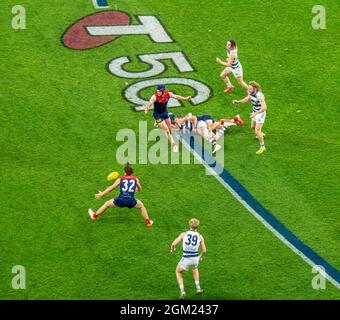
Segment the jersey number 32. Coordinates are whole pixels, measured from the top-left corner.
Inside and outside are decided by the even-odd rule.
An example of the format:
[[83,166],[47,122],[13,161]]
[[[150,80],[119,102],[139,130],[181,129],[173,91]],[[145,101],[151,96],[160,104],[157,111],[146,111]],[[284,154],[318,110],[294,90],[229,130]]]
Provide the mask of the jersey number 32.
[[135,192],[135,187],[136,183],[135,180],[129,180],[125,179],[123,180],[122,181],[122,185],[123,183],[122,190],[124,192]]

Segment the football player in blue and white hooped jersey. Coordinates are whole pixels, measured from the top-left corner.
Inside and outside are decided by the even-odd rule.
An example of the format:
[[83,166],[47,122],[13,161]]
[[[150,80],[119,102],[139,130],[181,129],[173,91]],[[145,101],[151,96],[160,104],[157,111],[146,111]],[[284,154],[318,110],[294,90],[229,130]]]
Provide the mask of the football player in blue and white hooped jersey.
[[[199,220],[194,218],[189,221],[190,230],[186,232],[181,233],[172,243],[170,252],[172,253],[176,250],[176,246],[182,241],[183,247],[183,255],[181,259],[176,268],[176,275],[178,283],[180,290],[180,299],[184,299],[185,295],[183,280],[183,272],[188,270],[189,268],[192,269],[197,294],[201,294],[203,291],[200,286],[199,281],[199,277],[198,266],[203,256],[206,252],[206,247],[203,236],[198,233],[197,230],[199,226]],[[202,248],[201,253],[198,252],[200,245]]]
[[125,175],[118,179],[110,186],[104,191],[99,191],[95,196],[96,199],[99,199],[110,192],[111,192],[119,186],[120,190],[119,196],[113,199],[107,201],[95,212],[90,208],[88,212],[92,220],[96,220],[98,216],[111,207],[112,208],[120,207],[122,208],[126,207],[130,209],[135,208],[140,209],[141,214],[145,221],[147,227],[151,227],[153,225],[153,221],[149,219],[147,211],[144,205],[140,200],[136,199],[134,195],[136,191],[142,190],[140,182],[138,178],[132,175],[133,173],[133,169],[128,163],[124,169]]
[[228,58],[226,62],[222,61],[221,59],[217,57],[216,60],[217,63],[225,66],[225,69],[221,72],[220,76],[225,83],[226,83],[227,87],[224,91],[226,93],[236,88],[231,84],[228,74],[232,73],[238,82],[244,89],[248,90],[248,86],[243,79],[243,69],[241,64],[238,58],[238,51],[235,40],[229,39],[227,42],[226,46]]
[[253,111],[250,116],[251,120],[251,128],[254,128],[256,136],[259,141],[260,145],[260,149],[255,153],[260,154],[266,151],[264,140],[264,133],[262,132],[262,128],[265,121],[266,115],[267,106],[265,101],[265,97],[262,92],[259,84],[254,81],[250,81],[248,89],[248,95],[244,98],[240,100],[233,100],[233,104],[237,104],[244,103],[250,101],[253,107]]

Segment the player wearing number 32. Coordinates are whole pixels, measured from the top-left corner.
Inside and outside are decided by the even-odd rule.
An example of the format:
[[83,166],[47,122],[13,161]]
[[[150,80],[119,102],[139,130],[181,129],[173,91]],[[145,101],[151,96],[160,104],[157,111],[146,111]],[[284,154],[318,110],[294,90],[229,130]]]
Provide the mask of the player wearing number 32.
[[145,108],[145,113],[147,114],[149,109],[153,103],[154,107],[153,116],[159,127],[163,130],[171,144],[174,152],[178,152],[178,147],[175,142],[172,136],[171,131],[171,122],[169,118],[167,106],[169,99],[173,98],[177,100],[191,100],[192,98],[191,96],[183,97],[175,94],[171,92],[166,91],[164,83],[157,86],[157,90],[155,94],[151,97],[147,104]]
[[[183,272],[188,270],[189,268],[192,269],[194,279],[196,288],[196,293],[200,295],[203,291],[200,287],[199,281],[199,277],[198,266],[203,256],[206,252],[206,247],[203,236],[198,233],[197,230],[199,226],[199,220],[194,218],[189,221],[190,230],[186,232],[181,233],[172,243],[170,252],[172,253],[176,250],[176,246],[182,241],[183,245],[183,255],[181,259],[176,268],[176,275],[178,283],[180,290],[180,299],[185,299],[185,294],[183,280]],[[201,244],[202,249],[200,254],[197,252]]]
[[142,215],[145,220],[147,227],[152,227],[153,221],[149,219],[146,209],[143,203],[139,200],[134,198],[134,192],[142,190],[141,185],[138,178],[132,175],[133,173],[133,168],[128,164],[124,169],[125,175],[115,181],[113,185],[109,187],[104,191],[99,191],[95,196],[98,200],[102,197],[115,189],[119,186],[120,188],[120,193],[118,197],[107,201],[95,212],[91,209],[87,210],[92,220],[94,220],[107,209],[111,207],[112,208],[119,207],[136,208],[140,209]]

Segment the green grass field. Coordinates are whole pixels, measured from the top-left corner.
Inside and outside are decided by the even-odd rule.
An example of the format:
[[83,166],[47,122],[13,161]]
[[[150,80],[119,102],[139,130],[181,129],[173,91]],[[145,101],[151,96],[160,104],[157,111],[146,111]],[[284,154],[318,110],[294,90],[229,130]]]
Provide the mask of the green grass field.
[[[27,30],[11,29],[12,7],[18,2],[11,0],[0,5],[0,84],[1,126],[0,299],[175,299],[179,296],[174,270],[180,257],[180,249],[174,256],[169,253],[170,244],[179,233],[186,230],[189,218],[196,217],[201,221],[200,232],[204,235],[208,252],[200,266],[201,284],[204,291],[203,299],[340,299],[340,291],[327,280],[325,290],[314,290],[311,285],[313,277],[312,268],[281,242],[232,197],[214,177],[206,175],[202,165],[135,165],[135,172],[143,186],[143,191],[137,195],[145,204],[155,224],[150,230],[146,228],[137,210],[116,209],[106,213],[93,223],[86,212],[89,207],[96,208],[106,199],[95,200],[94,193],[107,187],[106,175],[113,170],[123,171],[116,159],[116,151],[120,144],[115,138],[119,128],[138,130],[138,120],[148,120],[149,129],[153,128],[152,114],[132,111],[131,104],[121,96],[126,84],[139,81],[115,77],[106,70],[107,63],[116,57],[170,51],[183,51],[197,70],[181,75],[169,61],[162,77],[191,77],[212,87],[213,95],[205,104],[194,106],[187,102],[173,112],[209,113],[217,118],[239,114],[246,120],[246,127],[232,129],[225,139],[225,168],[236,178],[276,217],[323,258],[340,271],[340,224],[339,201],[340,197],[339,90],[340,79],[339,2],[324,0],[320,3],[311,0],[291,1],[217,1],[137,0],[109,1],[112,10],[117,9],[129,13],[136,24],[135,15],[156,15],[176,42],[160,44],[154,43],[146,36],[126,36],[98,48],[81,51],[65,48],[60,41],[66,29],[81,17],[97,12],[90,1],[19,1],[27,10]],[[265,125],[267,153],[262,156],[255,155],[258,145],[249,126],[250,105],[233,106],[230,100],[242,98],[244,91],[239,87],[229,95],[223,94],[224,84],[218,76],[222,68],[214,62],[216,56],[225,57],[224,45],[228,36],[237,39],[246,81],[255,80],[261,84],[268,104],[268,113]],[[319,3],[326,7],[327,30],[314,30],[311,26],[312,6]],[[27,275],[26,290],[12,290],[12,267],[16,265],[24,265]],[[188,299],[196,299],[191,274],[186,273],[185,281]],[[193,94],[192,90],[183,86],[168,86],[181,95]],[[144,66],[135,59],[129,70],[141,70]],[[143,90],[143,98],[150,97],[152,89]]]

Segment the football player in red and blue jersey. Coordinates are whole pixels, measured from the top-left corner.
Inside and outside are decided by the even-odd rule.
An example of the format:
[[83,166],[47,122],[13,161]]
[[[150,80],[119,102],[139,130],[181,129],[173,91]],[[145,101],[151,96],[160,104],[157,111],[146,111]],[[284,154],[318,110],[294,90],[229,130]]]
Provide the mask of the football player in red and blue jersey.
[[136,208],[140,209],[142,215],[145,220],[147,227],[151,227],[153,223],[149,218],[147,211],[143,203],[139,200],[134,197],[135,192],[142,190],[141,185],[138,178],[132,175],[133,173],[133,168],[128,164],[124,169],[125,175],[115,181],[114,184],[109,187],[104,191],[100,191],[94,196],[98,199],[111,192],[119,186],[120,188],[120,193],[118,197],[107,201],[95,212],[91,209],[87,210],[92,220],[96,220],[99,215],[103,213],[106,209],[111,208],[119,207],[123,208],[125,207],[130,208]]
[[154,105],[153,116],[156,122],[166,135],[172,146],[174,152],[178,152],[178,147],[175,142],[172,136],[171,131],[171,122],[169,118],[167,106],[169,99],[172,98],[179,100],[191,100],[192,98],[191,96],[183,97],[167,91],[164,84],[157,85],[157,90],[155,94],[151,97],[145,108],[145,113],[147,114],[151,106]]

